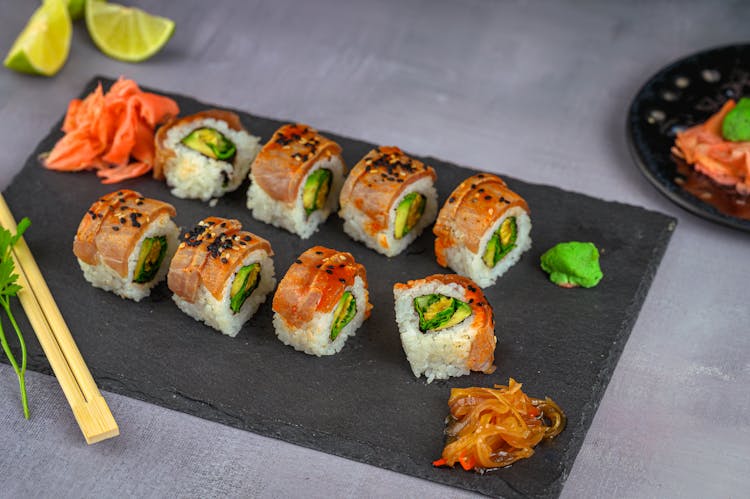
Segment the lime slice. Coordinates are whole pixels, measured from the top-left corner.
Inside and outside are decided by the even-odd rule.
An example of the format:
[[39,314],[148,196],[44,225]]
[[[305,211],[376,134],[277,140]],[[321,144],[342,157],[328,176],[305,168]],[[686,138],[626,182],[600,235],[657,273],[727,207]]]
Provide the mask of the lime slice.
[[69,52],[72,30],[72,25],[66,3],[62,0],[44,0],[43,4],[35,11],[24,29],[15,41],[4,61],[4,65],[10,69],[21,72],[51,76],[58,72],[65,62]]
[[74,21],[82,18],[84,13],[85,0],[67,0],[67,4],[69,13],[72,20]]
[[151,15],[139,9],[96,0],[86,0],[85,13],[86,23],[89,33],[97,47],[105,54],[116,59],[128,62],[137,62],[145,60],[157,53],[171,37],[174,31],[175,24],[172,20],[162,17]]

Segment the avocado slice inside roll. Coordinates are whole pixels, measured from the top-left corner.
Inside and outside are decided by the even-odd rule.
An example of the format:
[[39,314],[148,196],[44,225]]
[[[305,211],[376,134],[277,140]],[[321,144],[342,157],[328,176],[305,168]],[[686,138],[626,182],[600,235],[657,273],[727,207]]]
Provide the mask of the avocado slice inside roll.
[[182,144],[210,158],[230,162],[232,161],[236,153],[236,147],[234,143],[227,138],[220,132],[212,128],[207,127],[203,127],[194,130],[181,140]]
[[460,323],[472,314],[472,309],[468,304],[460,300],[440,294],[429,294],[414,298],[414,307],[419,317],[419,328],[422,332],[442,330],[451,327]]
[[426,201],[426,197],[417,192],[413,192],[405,196],[399,204],[396,210],[396,215],[394,233],[395,239],[401,239],[414,228],[424,212]]
[[154,277],[159,269],[166,253],[167,243],[165,236],[155,236],[157,237],[145,238],[142,244],[134,272],[133,282],[142,284],[151,281]]
[[346,291],[342,296],[337,305],[334,311],[334,317],[330,334],[331,341],[335,340],[340,332],[354,317],[357,310],[356,301],[353,295],[350,291]]
[[329,193],[332,180],[332,174],[330,170],[326,169],[318,169],[309,175],[303,187],[303,205],[308,216],[313,212],[322,208],[325,204]]
[[246,300],[258,286],[260,279],[260,271],[261,267],[259,263],[255,263],[243,267],[237,272],[230,290],[230,308],[234,313],[238,313]]
[[508,217],[503,221],[498,229],[488,243],[483,256],[483,261],[488,267],[492,268],[516,246],[517,238],[517,225],[515,217]]

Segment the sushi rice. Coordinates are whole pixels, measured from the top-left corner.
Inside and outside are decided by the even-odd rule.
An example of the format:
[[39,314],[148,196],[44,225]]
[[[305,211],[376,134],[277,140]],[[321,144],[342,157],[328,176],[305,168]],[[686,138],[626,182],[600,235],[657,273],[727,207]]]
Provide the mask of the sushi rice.
[[442,379],[469,374],[468,362],[474,338],[478,334],[472,327],[474,313],[458,324],[445,329],[423,333],[419,328],[419,317],[414,307],[414,298],[430,294],[440,294],[467,302],[466,290],[457,283],[428,282],[416,285],[408,289],[394,289],[395,313],[403,348],[411,367],[413,373],[417,378],[424,374],[429,384],[435,379]]
[[[164,166],[164,174],[174,196],[181,198],[199,199],[206,201],[237,189],[241,185],[248,173],[252,162],[260,150],[259,138],[243,130],[233,130],[224,121],[211,118],[203,118],[181,125],[175,125],[167,131],[164,147],[175,152],[175,156],[170,158]],[[236,148],[236,153],[232,163],[208,157],[184,145],[180,142],[194,130],[203,127],[213,128],[233,142]]]
[[239,332],[244,324],[266,300],[267,296],[274,288],[276,284],[273,260],[265,250],[256,250],[249,253],[237,267],[237,269],[259,262],[261,266],[258,286],[246,299],[238,313],[234,313],[230,308],[231,296],[231,290],[236,274],[226,282],[222,294],[222,298],[218,300],[201,284],[195,301],[191,303],[173,293],[173,300],[184,313],[231,337],[235,337]]
[[[363,242],[366,246],[390,257],[398,255],[418,237],[426,227],[433,223],[437,215],[438,208],[437,199],[437,193],[431,178],[422,178],[409,185],[391,205],[388,220],[388,226],[374,235],[370,235],[365,229],[370,219],[352,203],[348,203],[341,209],[339,214],[344,220],[343,228],[346,233],[355,240]],[[396,239],[394,233],[396,222],[397,208],[403,199],[412,192],[417,192],[425,196],[426,201],[424,211],[417,223],[409,232],[400,239]]]
[[[150,294],[151,289],[166,277],[169,267],[169,263],[176,251],[179,243],[179,229],[171,219],[168,213],[163,213],[150,224],[136,243],[133,250],[128,259],[128,269],[126,277],[122,277],[114,270],[101,261],[101,256],[97,255],[98,264],[92,266],[79,258],[78,262],[83,272],[84,278],[95,287],[112,292],[123,298],[139,301]],[[146,283],[133,283],[134,273],[144,239],[158,236],[165,236],[167,240],[167,247],[165,255],[160,267],[153,279]]]
[[356,275],[353,285],[346,288],[344,292],[351,291],[356,303],[356,313],[352,319],[339,333],[334,341],[330,341],[330,334],[334,318],[335,307],[327,312],[317,312],[309,322],[302,328],[291,327],[278,313],[274,313],[273,324],[278,338],[283,343],[307,354],[319,356],[336,354],[342,349],[348,337],[353,336],[364,322],[369,299],[369,295],[362,279]]
[[[445,256],[449,267],[457,272],[470,278],[483,288],[494,285],[497,279],[504,274],[507,270],[518,262],[522,254],[531,248],[532,243],[530,233],[532,226],[531,220],[527,211],[520,207],[514,207],[507,210],[502,216],[497,219],[489,230],[484,233],[480,241],[478,253],[474,253],[463,245],[456,245],[445,249]],[[490,269],[483,260],[483,255],[491,238],[508,217],[515,217],[517,226],[516,246]]]
[[[331,155],[330,157],[322,158],[312,166],[300,183],[299,191],[292,205],[274,199],[267,193],[254,181],[252,171],[250,175],[251,184],[247,194],[247,207],[252,211],[253,217],[263,222],[282,228],[298,235],[303,239],[307,239],[318,230],[319,225],[327,219],[331,212],[336,210],[340,191],[344,181],[344,165],[338,155]],[[332,173],[331,187],[324,206],[307,215],[303,203],[303,188],[308,178],[318,169],[329,169]]]

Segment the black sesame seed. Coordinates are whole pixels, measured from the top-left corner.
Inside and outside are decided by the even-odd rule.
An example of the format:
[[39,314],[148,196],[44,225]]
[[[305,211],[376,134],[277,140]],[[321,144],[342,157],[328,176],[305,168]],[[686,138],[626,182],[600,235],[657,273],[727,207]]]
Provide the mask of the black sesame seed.
[[456,201],[455,197],[451,196],[448,201],[448,202],[452,204],[453,203]]
[[488,195],[486,195],[485,194],[484,199],[488,201],[492,199],[492,196]]
[[480,178],[480,179],[485,177],[485,175],[483,174],[479,174],[475,176],[478,178]]
[[221,260],[220,261],[225,264],[228,263],[228,259],[226,258],[221,258]]
[[124,217],[120,217],[119,220],[120,223],[123,224],[127,221],[126,220]]
[[302,261],[298,259],[293,263],[298,264],[302,264]]
[[324,253],[321,251],[316,251],[315,254],[317,255],[321,255]]
[[112,229],[115,231],[119,231],[119,226],[112,226]]
[[339,279],[340,282],[345,284],[346,282],[346,280],[342,278]]
[[328,274],[332,274],[333,272],[332,270],[328,269],[327,269],[324,271]]
[[477,291],[476,288],[470,285],[466,287],[468,288],[467,289],[471,292],[475,292]]
[[471,184],[470,188],[473,189],[477,188],[476,187],[476,184]]
[[478,193],[483,193],[484,191],[483,187],[482,189],[481,187],[478,191]]

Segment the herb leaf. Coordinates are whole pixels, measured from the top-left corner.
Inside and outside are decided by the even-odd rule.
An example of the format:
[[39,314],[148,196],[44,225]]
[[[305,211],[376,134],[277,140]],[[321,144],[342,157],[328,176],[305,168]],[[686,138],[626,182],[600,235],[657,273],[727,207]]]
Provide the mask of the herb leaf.
[[20,367],[11,350],[1,323],[0,324],[0,343],[11,365],[18,376],[25,419],[29,419],[29,413],[28,402],[25,384],[25,375],[27,360],[27,352],[24,339],[10,308],[10,298],[15,297],[22,288],[17,282],[19,276],[15,272],[15,266],[12,256],[12,248],[30,225],[29,219],[25,217],[18,223],[16,235],[4,228],[0,227],[0,305],[5,311],[17,336],[21,348],[22,360]]

